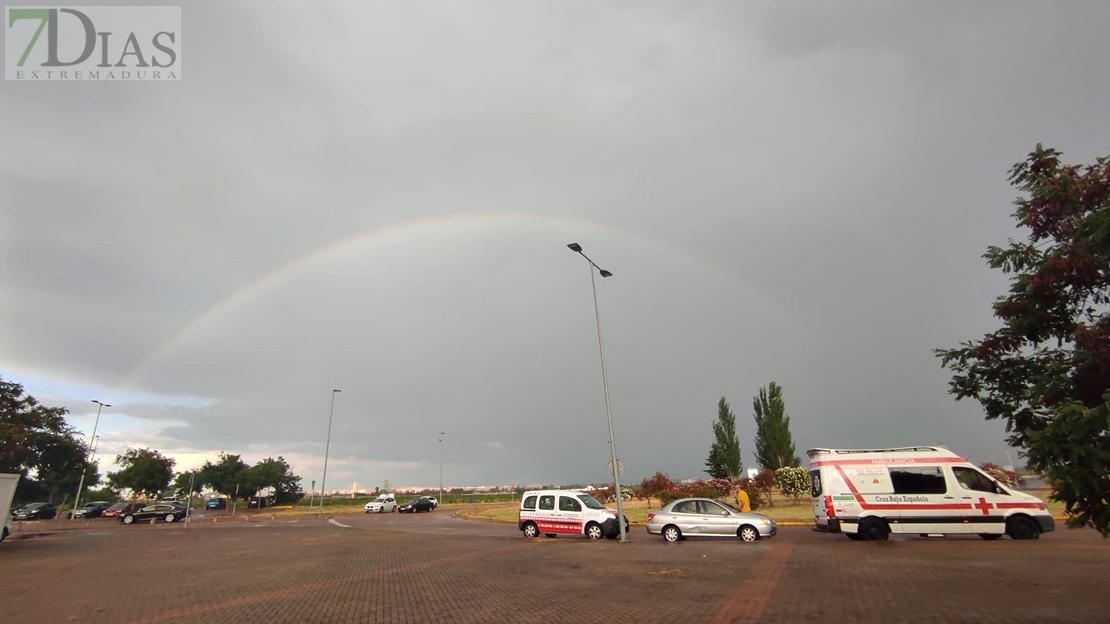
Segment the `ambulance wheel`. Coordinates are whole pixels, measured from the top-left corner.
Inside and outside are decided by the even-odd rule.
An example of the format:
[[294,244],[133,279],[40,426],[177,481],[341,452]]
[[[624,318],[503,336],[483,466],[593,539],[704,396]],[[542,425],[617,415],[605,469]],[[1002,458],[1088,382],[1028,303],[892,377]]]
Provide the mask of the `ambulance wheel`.
[[536,538],[539,534],[538,527],[532,522],[527,522],[523,528],[523,533],[525,537],[530,538]]
[[1039,539],[1039,528],[1033,520],[1024,516],[1018,516],[1011,519],[1008,524],[1007,532],[1013,540]]
[[587,526],[585,530],[585,534],[589,539],[596,540],[603,538],[603,531],[600,525],[595,522],[590,522]]
[[859,533],[845,533],[846,537],[853,541],[858,541],[862,539]]
[[673,525],[668,525],[662,530],[662,535],[665,541],[672,542],[680,541],[682,538],[681,532],[679,528]]
[[863,540],[874,541],[887,541],[890,533],[889,529],[885,523],[881,519],[875,518],[868,518],[860,523],[858,531]]
[[980,537],[985,540],[996,540],[1001,538],[1003,536],[1000,534],[979,534]]
[[744,525],[738,529],[737,536],[740,540],[747,542],[753,542],[759,540],[759,532],[755,527],[748,525]]

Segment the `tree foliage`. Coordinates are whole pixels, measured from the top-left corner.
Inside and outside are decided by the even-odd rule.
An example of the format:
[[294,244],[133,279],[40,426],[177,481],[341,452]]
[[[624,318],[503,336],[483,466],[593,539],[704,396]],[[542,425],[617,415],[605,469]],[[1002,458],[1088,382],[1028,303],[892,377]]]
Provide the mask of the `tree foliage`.
[[205,485],[229,499],[237,497],[243,499],[253,496],[258,490],[250,474],[250,466],[243,461],[240,455],[220,453],[217,462],[206,461],[200,470],[197,478]]
[[772,381],[766,388],[761,388],[758,395],[753,398],[753,408],[757,431],[755,441],[755,454],[760,467],[774,471],[787,466],[801,466],[801,460],[796,454],[795,447],[790,429],[790,417],[786,414],[781,386]]
[[783,494],[792,497],[795,504],[799,502],[801,495],[810,491],[810,477],[808,472],[805,468],[792,466],[787,466],[780,469],[775,473],[778,485]]
[[727,479],[734,479],[742,473],[742,461],[740,445],[736,432],[736,418],[724,396],[718,402],[718,418],[712,425],[715,438],[710,450],[708,458],[705,464],[707,468],[705,472],[714,478]]
[[180,472],[175,477],[172,486],[172,490],[176,496],[187,497],[190,495],[190,479],[192,479],[192,495],[200,494],[203,489],[203,485],[196,471]]
[[293,503],[302,498],[304,494],[300,486],[301,478],[292,472],[290,465],[284,458],[279,456],[277,459],[267,458],[257,463],[249,469],[248,474],[251,487],[256,492],[272,488],[271,493],[275,504]]
[[958,348],[934,351],[954,374],[949,387],[958,400],[970,398],[981,402],[987,420],[1004,419],[1011,445],[1025,449],[1029,467],[1042,473],[1053,486],[1052,498],[1065,504],[1070,526],[1091,526],[1110,537],[1110,328],[1110,157],[1098,158],[1093,166],[1061,165],[1061,153],[1038,144],[1035,150],[1010,170],[1009,180],[1020,192],[1013,216],[1029,237],[1026,241],[1009,240],[1006,247],[990,247],[984,256],[989,266],[1011,276],[1009,293],[996,299],[992,308],[1003,327],[977,341],[965,342]]
[[63,407],[46,407],[25,392],[21,384],[5,381],[0,377],[0,472],[21,474],[22,479],[16,495],[35,490],[52,500],[70,496],[76,491],[82,472],[87,470],[86,485],[94,485],[100,481],[96,466],[88,461],[90,454],[88,447],[78,436],[77,431],[64,419],[69,410]]
[[165,456],[155,450],[147,448],[128,448],[124,454],[116,456],[116,462],[122,469],[108,475],[108,482],[113,488],[130,490],[138,497],[153,497],[168,489],[173,479],[175,460]]

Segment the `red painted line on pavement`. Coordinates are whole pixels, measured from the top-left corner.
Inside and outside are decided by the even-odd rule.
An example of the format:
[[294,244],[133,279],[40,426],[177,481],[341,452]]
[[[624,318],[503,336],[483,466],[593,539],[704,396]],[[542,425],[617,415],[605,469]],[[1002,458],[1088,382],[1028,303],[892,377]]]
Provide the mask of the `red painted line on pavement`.
[[282,598],[344,584],[358,582],[390,575],[420,570],[426,568],[502,553],[525,547],[528,541],[511,546],[439,558],[390,569],[372,572],[355,576],[308,583],[250,594],[215,603],[170,609],[145,616],[131,621],[136,624],[149,624],[166,620],[185,617]]
[[765,609],[785,570],[787,562],[792,552],[793,544],[788,542],[771,544],[768,550],[755,565],[748,576],[719,608],[710,620],[710,624],[746,624],[759,622]]

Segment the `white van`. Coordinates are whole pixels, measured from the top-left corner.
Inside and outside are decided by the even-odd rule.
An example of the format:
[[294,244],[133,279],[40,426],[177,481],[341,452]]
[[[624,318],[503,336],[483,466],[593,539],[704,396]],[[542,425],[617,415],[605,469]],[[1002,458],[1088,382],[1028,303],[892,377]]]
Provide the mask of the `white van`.
[[809,450],[811,483],[816,529],[833,533],[843,533],[853,540],[886,540],[890,533],[929,535],[977,534],[986,539],[999,539],[1003,534],[1015,539],[1037,539],[1041,533],[1054,531],[1054,521],[1044,502],[1033,496],[1006,488],[974,465],[941,445],[903,448],[854,450],[818,448]]
[[[614,539],[619,535],[618,515],[616,510],[609,509],[590,495],[582,492],[563,490],[541,490],[524,492],[518,516],[518,527],[526,537],[536,537],[542,533],[551,538],[561,534],[584,535],[591,539],[599,539],[603,537]],[[627,534],[629,524],[626,516],[624,517],[625,529]]]

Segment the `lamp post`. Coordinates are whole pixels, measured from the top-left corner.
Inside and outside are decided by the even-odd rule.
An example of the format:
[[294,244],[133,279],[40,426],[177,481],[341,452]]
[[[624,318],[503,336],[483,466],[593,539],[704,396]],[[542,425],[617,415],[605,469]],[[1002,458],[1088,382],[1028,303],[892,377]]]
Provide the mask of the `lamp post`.
[[621,543],[628,542],[626,535],[623,510],[623,498],[620,483],[620,466],[618,462],[614,439],[605,361],[594,269],[604,278],[612,277],[612,273],[599,267],[583,253],[583,248],[577,242],[566,245],[569,249],[585,258],[590,266],[591,283],[592,287],[599,346],[609,434],[609,444],[611,449],[614,484],[618,515],[617,521]]
[[[87,463],[83,469],[71,514],[70,515],[71,520],[75,519],[75,513],[79,504],[79,499],[82,491],[86,473],[88,469]],[[92,400],[93,403],[98,404],[98,410],[90,440],[90,449],[97,437],[96,432],[101,412],[104,407],[113,407],[109,404],[105,404],[97,400]],[[90,461],[91,464],[91,456]]]
[[317,517],[322,517],[322,513],[324,500],[324,495],[328,457],[330,449],[330,436],[332,425],[332,419],[334,411],[335,394],[342,391],[338,389],[333,389],[331,396],[331,407],[329,413],[329,421],[323,475],[321,482],[321,491],[319,512]]
[[[440,496],[438,502],[443,503],[444,494],[443,485],[443,455],[442,444],[443,440],[441,436],[439,439],[440,461]],[[445,435],[445,432],[440,432],[440,436]]]

